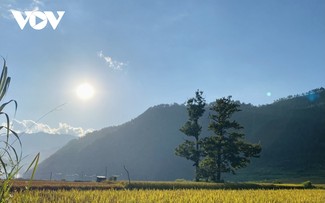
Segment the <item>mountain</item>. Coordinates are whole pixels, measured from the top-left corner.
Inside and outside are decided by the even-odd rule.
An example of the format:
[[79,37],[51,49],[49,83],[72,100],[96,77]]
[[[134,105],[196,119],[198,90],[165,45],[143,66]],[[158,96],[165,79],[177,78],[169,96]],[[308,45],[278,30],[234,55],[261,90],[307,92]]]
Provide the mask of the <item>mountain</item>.
[[[187,114],[185,105],[172,104],[174,105],[160,105],[152,107],[136,118],[120,126],[110,127],[91,133],[77,140],[73,140],[40,164],[36,177],[42,179],[48,179],[50,173],[57,174],[56,179],[75,179],[90,180],[96,175],[120,175],[119,179],[127,179],[123,165],[128,169],[132,180],[174,180],[179,178],[192,179],[194,174],[192,163],[180,157],[174,156],[174,149],[186,138],[178,129],[187,121]],[[325,183],[325,92],[323,87],[304,94],[281,99],[269,105],[255,106],[248,104],[241,104],[241,110],[232,117],[244,126],[244,132],[248,141],[261,143],[262,147],[261,158],[253,159],[249,167],[238,171],[237,176],[229,175],[224,176],[226,180],[244,180],[287,179],[300,177],[313,178]],[[207,110],[201,121],[203,128],[202,136],[207,136],[211,134],[207,129],[209,121],[208,117],[209,111],[207,106]]]
[[44,160],[54,153],[66,144],[71,140],[76,139],[76,137],[71,135],[51,134],[44,133],[40,132],[41,133],[24,134],[20,134],[20,139],[22,144],[22,148],[21,149],[18,142],[16,141],[14,145],[16,150],[20,153],[20,148],[22,152],[23,161],[22,159],[22,165],[24,165],[23,169],[26,169],[28,166],[32,161],[38,152],[39,154],[40,152],[40,161]]

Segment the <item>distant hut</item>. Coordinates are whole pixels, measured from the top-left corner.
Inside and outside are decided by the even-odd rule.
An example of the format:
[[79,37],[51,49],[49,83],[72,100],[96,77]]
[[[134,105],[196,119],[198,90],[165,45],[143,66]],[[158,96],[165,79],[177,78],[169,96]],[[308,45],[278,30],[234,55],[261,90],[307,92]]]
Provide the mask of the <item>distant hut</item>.
[[117,177],[118,179],[119,175],[111,175],[113,176],[109,177],[109,181],[117,181]]
[[96,178],[96,182],[101,182],[106,181],[106,176],[97,176]]

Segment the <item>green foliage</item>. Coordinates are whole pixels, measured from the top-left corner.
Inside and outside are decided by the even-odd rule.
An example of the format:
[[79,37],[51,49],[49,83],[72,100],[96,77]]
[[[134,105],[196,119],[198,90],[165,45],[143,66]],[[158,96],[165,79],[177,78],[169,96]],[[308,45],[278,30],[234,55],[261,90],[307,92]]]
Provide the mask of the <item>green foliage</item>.
[[221,173],[228,173],[230,172],[234,174],[236,170],[247,166],[251,157],[259,157],[261,150],[261,146],[257,144],[253,144],[247,143],[244,139],[244,134],[240,130],[244,128],[236,121],[230,119],[234,113],[239,111],[239,104],[232,101],[230,96],[226,98],[217,99],[210,109],[213,112],[210,115],[210,119],[209,130],[213,131],[213,135],[203,139],[202,146],[204,158],[200,164],[200,168],[202,168],[202,177],[215,182],[222,182],[221,177]]
[[[11,186],[11,181],[18,172],[20,168],[19,163],[21,159],[21,154],[19,154],[10,142],[10,136],[14,136],[18,141],[21,148],[21,143],[17,133],[16,133],[10,129],[10,124],[9,115],[3,111],[6,106],[11,103],[15,103],[15,112],[17,109],[17,101],[12,100],[4,103],[0,106],[0,115],[5,118],[5,124],[0,127],[1,132],[0,149],[0,177],[4,179],[1,184],[0,193],[0,203],[9,201],[10,194],[9,194]],[[7,92],[11,79],[7,75],[8,70],[5,59],[3,59],[4,61],[1,74],[0,81],[0,103],[4,97]]]
[[196,140],[200,139],[198,138],[201,132],[202,128],[198,122],[199,118],[204,114],[205,110],[204,108],[206,104],[204,98],[202,97],[203,93],[202,91],[197,90],[195,93],[195,97],[188,100],[186,105],[187,107],[188,117],[189,115],[188,121],[181,127],[180,131],[184,133],[186,135],[190,137],[195,137]]
[[[192,136],[196,140],[186,140],[176,148],[176,154],[194,162],[194,166],[196,167],[196,175],[195,180],[199,181],[200,178],[206,181],[223,182],[221,179],[221,173],[228,173],[230,172],[234,174],[236,170],[247,166],[251,157],[259,157],[261,150],[261,146],[257,144],[251,144],[244,141],[244,134],[239,131],[244,128],[236,121],[230,119],[235,112],[241,111],[239,109],[240,104],[231,100],[231,97],[218,99],[216,101],[211,107],[212,114],[210,114],[210,119],[209,130],[213,131],[214,135],[200,139],[198,138],[202,128],[198,123],[198,119],[203,115],[204,111],[205,102],[202,96],[202,92],[196,91],[196,97],[188,100],[187,107],[189,119],[180,130],[188,136]],[[203,160],[200,159],[203,155]]]
[[314,188],[314,187],[311,181],[306,181],[302,183],[303,187],[307,189]]
[[[4,125],[0,126],[1,135],[0,144],[0,178],[3,179],[0,184],[1,184],[0,193],[0,203],[8,202],[10,197],[10,190],[12,186],[12,181],[21,169],[20,163],[22,158],[22,154],[18,152],[14,145],[15,142],[18,142],[21,150],[22,144],[19,137],[17,133],[11,129],[10,121],[9,116],[4,110],[7,105],[14,102],[15,108],[15,113],[18,105],[15,100],[9,100],[11,101],[1,104],[0,109],[0,116],[4,116],[5,120],[6,121]],[[1,75],[0,80],[0,101],[1,103],[8,90],[11,78],[7,76],[8,71],[5,58],[4,61]],[[39,153],[30,165],[27,170],[34,166],[37,166],[39,158]],[[35,173],[36,167],[34,167],[33,171],[32,176],[33,177]],[[12,143],[10,137],[13,137],[14,141]]]
[[199,152],[195,149],[195,142],[193,141],[185,140],[185,142],[181,144],[177,147],[175,151],[176,151],[176,155],[181,156],[187,159],[187,160],[191,160],[194,161],[199,160],[200,156]]
[[[218,169],[217,166],[216,160],[212,158],[207,156],[201,161],[199,165],[200,169],[200,178],[206,181],[206,182],[210,181],[217,182],[215,176],[216,173]],[[219,180],[218,182],[224,182],[220,180]]]
[[194,98],[189,99],[187,102],[187,110],[189,118],[187,122],[181,127],[180,131],[186,135],[190,137],[194,137],[196,140],[185,140],[185,142],[179,145],[175,150],[176,155],[183,157],[194,162],[193,166],[197,167],[196,168],[195,175],[195,181],[199,181],[200,172],[199,169],[199,164],[201,155],[200,142],[199,136],[201,132],[202,128],[198,121],[205,111],[204,107],[206,106],[205,100],[202,96],[203,92],[198,90],[197,89],[196,94]]

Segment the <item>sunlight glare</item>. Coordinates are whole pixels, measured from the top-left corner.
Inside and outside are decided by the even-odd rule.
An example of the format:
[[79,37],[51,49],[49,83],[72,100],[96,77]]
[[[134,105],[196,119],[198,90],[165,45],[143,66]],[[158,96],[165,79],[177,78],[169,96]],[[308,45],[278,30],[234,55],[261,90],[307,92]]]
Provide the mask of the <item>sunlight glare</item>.
[[88,100],[93,97],[95,92],[93,87],[91,85],[87,83],[82,83],[84,84],[79,85],[76,92],[78,97],[82,100]]

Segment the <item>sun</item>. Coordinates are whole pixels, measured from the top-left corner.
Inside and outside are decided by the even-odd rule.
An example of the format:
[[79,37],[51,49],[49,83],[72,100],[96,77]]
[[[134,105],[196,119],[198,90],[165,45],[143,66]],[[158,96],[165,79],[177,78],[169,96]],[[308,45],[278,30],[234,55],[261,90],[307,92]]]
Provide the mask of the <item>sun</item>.
[[95,92],[93,86],[88,83],[85,83],[81,84],[77,87],[76,92],[78,97],[82,100],[87,100],[91,99],[94,95]]

